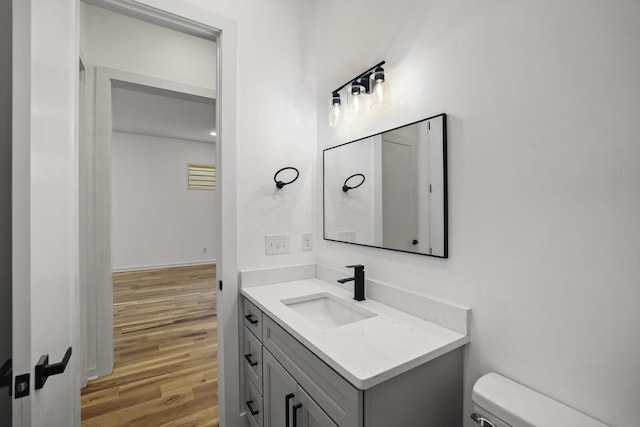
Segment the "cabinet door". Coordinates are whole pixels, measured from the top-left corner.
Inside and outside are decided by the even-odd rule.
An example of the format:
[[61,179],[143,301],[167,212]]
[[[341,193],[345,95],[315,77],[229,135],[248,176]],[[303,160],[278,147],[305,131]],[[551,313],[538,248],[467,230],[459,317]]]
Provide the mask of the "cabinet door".
[[296,421],[292,423],[292,427],[339,427],[331,419],[307,394],[303,389],[298,386],[298,403],[293,408],[295,413],[292,418]]
[[263,427],[294,427],[291,418],[291,407],[297,403],[297,385],[295,381],[265,348],[263,352],[263,406],[264,412]]

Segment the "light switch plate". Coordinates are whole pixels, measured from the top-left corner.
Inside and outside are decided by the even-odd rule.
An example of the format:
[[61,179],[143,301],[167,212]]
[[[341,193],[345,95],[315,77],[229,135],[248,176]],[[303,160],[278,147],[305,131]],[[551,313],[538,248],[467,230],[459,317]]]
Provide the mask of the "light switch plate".
[[290,252],[290,236],[287,234],[274,234],[270,235],[265,235],[265,255],[283,254]]

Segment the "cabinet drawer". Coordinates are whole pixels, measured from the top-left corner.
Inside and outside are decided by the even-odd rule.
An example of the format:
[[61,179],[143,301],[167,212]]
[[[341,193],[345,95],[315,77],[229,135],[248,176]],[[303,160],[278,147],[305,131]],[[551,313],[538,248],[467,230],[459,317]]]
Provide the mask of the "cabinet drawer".
[[362,392],[349,383],[266,315],[263,319],[263,344],[302,387],[308,394],[333,420],[337,425],[359,427],[363,425],[362,408]]
[[262,390],[262,368],[263,364],[262,349],[262,345],[254,335],[245,326],[243,333],[243,347],[242,362],[245,368],[246,377],[250,379],[259,390]]
[[262,330],[263,316],[262,311],[249,301],[245,297],[243,300],[243,320],[244,324],[255,336],[261,343],[262,340]]
[[262,396],[258,391],[254,384],[250,381],[245,381],[245,400],[243,404],[247,414],[247,418],[253,427],[263,427],[263,400]]

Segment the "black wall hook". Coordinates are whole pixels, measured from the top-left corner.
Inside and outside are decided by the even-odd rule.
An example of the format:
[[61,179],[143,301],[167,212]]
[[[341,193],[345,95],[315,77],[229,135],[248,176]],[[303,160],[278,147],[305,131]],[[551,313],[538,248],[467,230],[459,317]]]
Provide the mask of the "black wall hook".
[[[284,186],[292,183],[297,180],[299,176],[299,172],[297,168],[293,167],[284,167],[279,170],[274,174],[274,178],[273,178],[276,183],[276,187],[279,189],[283,188]],[[289,169],[294,171],[296,172],[296,176],[292,180],[288,182],[284,182],[277,179],[278,174],[284,171]]]
[[[358,173],[350,176],[345,180],[342,189],[343,192],[348,192],[349,190],[357,188],[361,186],[365,181],[365,177],[362,173]],[[347,185],[347,182],[354,177],[360,177],[362,178],[361,182],[354,186],[351,186]]]

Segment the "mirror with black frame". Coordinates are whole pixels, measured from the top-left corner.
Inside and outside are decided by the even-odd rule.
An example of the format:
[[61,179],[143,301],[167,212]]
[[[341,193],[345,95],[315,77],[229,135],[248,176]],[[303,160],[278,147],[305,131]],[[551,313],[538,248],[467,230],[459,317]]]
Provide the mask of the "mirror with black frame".
[[442,114],[330,148],[323,150],[323,207],[324,239],[444,258],[448,257],[446,114]]

